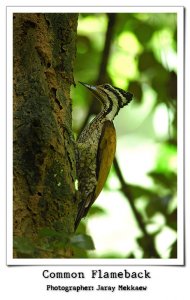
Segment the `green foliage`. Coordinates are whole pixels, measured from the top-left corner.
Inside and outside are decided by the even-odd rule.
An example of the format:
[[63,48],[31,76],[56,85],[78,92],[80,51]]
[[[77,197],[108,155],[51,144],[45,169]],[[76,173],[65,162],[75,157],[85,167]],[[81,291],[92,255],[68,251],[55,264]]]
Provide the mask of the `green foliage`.
[[95,250],[94,244],[92,239],[89,235],[85,234],[69,234],[62,231],[57,231],[53,229],[49,228],[43,228],[39,233],[38,239],[36,241],[32,241],[25,237],[16,237],[14,240],[14,249],[16,249],[18,253],[22,257],[34,257],[32,258],[39,257],[40,252],[52,252],[52,258],[55,258],[53,253],[59,253],[59,250],[66,252],[69,248],[71,253],[75,253],[75,256],[79,252],[81,256],[85,257],[86,250]]
[[[125,195],[125,199],[130,205],[136,222],[141,231],[141,235],[135,237],[137,247],[132,249],[126,257],[131,258],[137,258],[136,251],[140,249],[142,258],[154,257],[156,250],[159,257],[165,257],[165,253],[161,253],[157,246],[157,239],[167,226],[175,236],[169,246],[169,252],[168,257],[177,257],[177,243],[176,239],[177,223],[177,206],[176,202],[177,184],[177,172],[176,168],[177,144],[177,75],[176,57],[177,41],[176,35],[177,29],[177,17],[175,13],[119,13],[116,17],[112,34],[108,62],[105,68],[105,74],[100,74],[104,60],[104,51],[106,43],[106,35],[111,31],[109,26],[110,14],[84,14],[80,15],[78,27],[78,40],[76,64],[74,70],[75,80],[95,84],[100,77],[116,86],[131,91],[134,95],[134,101],[130,105],[130,113],[121,120],[123,128],[132,128],[130,133],[137,142],[133,145],[135,150],[143,139],[144,143],[151,140],[156,150],[153,166],[145,173],[150,182],[147,186],[136,180],[128,182],[128,178],[125,174],[124,160],[118,156],[118,160],[121,161],[123,176],[128,188],[125,189],[119,179],[115,168],[112,169],[105,187],[106,191],[120,190]],[[90,97],[88,92],[78,85],[72,90],[73,108],[73,127],[76,135],[78,135],[86,120],[97,112],[97,106]],[[124,257],[113,250],[99,257]],[[103,213],[102,209],[98,210],[93,206],[86,219],[89,219],[97,213]],[[86,233],[86,221],[80,224],[78,231]],[[119,152],[124,157],[127,152],[128,134],[126,130],[126,149]],[[138,176],[138,167],[134,160],[134,168]],[[113,181],[118,183],[115,189],[112,185]],[[156,124],[156,116],[161,112],[159,119]],[[155,225],[154,230],[149,230],[150,225]],[[158,216],[163,220],[159,225]],[[124,233],[123,239],[128,241]],[[95,252],[93,257],[98,257]]]
[[26,258],[27,256],[30,257],[34,255],[35,253],[35,246],[29,239],[22,237],[16,237],[14,240],[14,248],[19,252],[17,253],[24,254]]
[[106,211],[102,208],[96,205],[92,205],[94,206],[90,209],[88,216],[100,215],[98,216],[102,215],[105,215],[106,213]]
[[95,249],[94,244],[91,237],[87,235],[79,234],[77,235],[75,235],[70,238],[70,245],[71,245],[77,248],[89,250],[93,250]]

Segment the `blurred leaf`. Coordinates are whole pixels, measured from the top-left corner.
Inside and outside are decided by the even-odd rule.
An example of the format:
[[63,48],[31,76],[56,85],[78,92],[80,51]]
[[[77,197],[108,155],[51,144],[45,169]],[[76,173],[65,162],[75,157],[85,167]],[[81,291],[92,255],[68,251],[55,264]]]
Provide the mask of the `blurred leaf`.
[[129,188],[133,196],[133,199],[136,199],[142,197],[153,198],[157,197],[157,193],[154,192],[149,189],[136,185],[130,185]]
[[55,238],[65,243],[69,238],[69,234],[62,231],[59,232],[53,229],[48,228],[45,228],[41,229],[39,233],[39,237]]
[[156,213],[160,212],[165,216],[167,215],[168,211],[168,206],[170,202],[173,198],[173,196],[172,194],[168,194],[162,197],[158,197],[158,195],[156,198],[152,198],[147,205],[146,209],[146,213],[148,217],[148,218],[152,218]]
[[135,35],[139,38],[138,39],[141,43],[143,45],[148,42],[149,42],[152,36],[155,31],[155,28],[149,24],[144,22],[139,22],[138,26],[136,21]]
[[[154,77],[152,82],[152,86],[156,88],[159,83],[160,85],[166,83],[166,82],[169,78],[169,74],[168,70],[165,69],[162,64],[157,62],[156,65],[152,66],[154,67]],[[158,88],[156,89],[155,89],[158,93],[160,92],[159,88]]]
[[167,84],[168,84],[169,77],[169,73],[160,63],[154,66],[154,72],[152,75],[152,81],[151,85],[153,88],[157,93],[158,97],[158,101],[168,103],[168,91],[167,93],[168,88]]
[[135,104],[137,101],[139,104],[142,100],[143,93],[142,91],[142,87],[140,83],[141,82],[136,81],[132,81],[129,83],[128,90],[128,91],[132,91],[134,95],[136,101],[135,100]]
[[152,171],[147,174],[152,177],[156,184],[160,184],[164,187],[171,189],[171,186],[174,189],[176,189],[177,183],[177,175],[173,172],[164,172]]
[[106,214],[106,210],[98,206],[94,205],[93,205],[90,210],[88,214],[88,216],[101,215],[102,215]]
[[14,248],[16,248],[19,253],[27,254],[29,255],[33,255],[35,251],[35,247],[33,243],[28,239],[24,237],[17,237],[15,238],[14,239]]
[[74,258],[81,258],[79,259],[84,258],[89,258],[88,251],[84,249],[78,248],[77,247],[73,249],[74,251]]
[[168,214],[167,219],[167,225],[174,230],[177,231],[177,209],[175,209],[172,213]]
[[85,234],[86,234],[86,224],[83,218],[79,224],[78,229],[77,227],[77,232],[79,232]]
[[[176,160],[177,158],[177,146],[175,142],[171,140],[169,140],[159,146],[159,151],[156,163],[156,168],[155,168],[157,172],[166,173],[170,173],[172,169],[171,166],[171,160]],[[176,184],[176,180],[174,183]]]
[[155,238],[161,231],[162,231],[163,227],[162,225],[160,228],[152,232],[151,233],[150,235]]
[[70,238],[70,244],[75,247],[88,250],[94,250],[95,248],[92,238],[88,235],[80,234],[76,235],[75,235]]
[[154,69],[155,67],[158,63],[158,62],[155,57],[153,53],[154,52],[148,51],[144,51],[139,57],[139,64],[138,62],[139,69],[141,72],[146,71],[151,68]]
[[125,257],[131,259],[136,258],[133,253],[131,253]]
[[40,230],[39,235],[41,237],[52,237],[59,236],[59,235],[55,230],[48,228],[44,228]]

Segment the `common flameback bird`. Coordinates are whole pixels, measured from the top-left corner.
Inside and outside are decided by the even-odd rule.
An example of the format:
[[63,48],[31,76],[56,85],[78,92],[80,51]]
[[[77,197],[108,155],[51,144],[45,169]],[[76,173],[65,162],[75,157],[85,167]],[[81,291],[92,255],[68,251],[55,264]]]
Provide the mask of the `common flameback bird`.
[[86,216],[90,208],[100,193],[106,180],[115,155],[116,143],[116,134],[113,121],[120,109],[129,103],[134,95],[119,88],[114,87],[110,84],[106,84],[95,86],[90,85],[80,82],[81,84],[89,89],[101,103],[103,108],[100,112],[84,129],[81,133],[77,141],[77,166],[78,188],[81,201],[79,203],[77,217],[75,223],[75,230],[76,230],[82,218]]

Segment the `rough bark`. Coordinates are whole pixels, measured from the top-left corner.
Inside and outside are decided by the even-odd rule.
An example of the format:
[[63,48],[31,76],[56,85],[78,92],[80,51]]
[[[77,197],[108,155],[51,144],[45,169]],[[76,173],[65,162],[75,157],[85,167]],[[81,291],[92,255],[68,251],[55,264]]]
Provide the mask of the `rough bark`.
[[[74,83],[73,76],[73,64],[75,57],[77,14],[55,14],[20,13],[14,14],[13,33],[14,100],[14,120],[13,124],[14,156],[14,223],[14,237],[25,237],[35,243],[38,239],[40,229],[47,228],[68,233],[73,232],[74,221],[76,216],[75,193],[75,188],[74,184],[76,173],[74,146],[71,137],[71,110],[70,87]],[[38,257],[51,257],[52,253],[38,251]],[[56,255],[71,256],[69,250],[65,249]],[[16,250],[13,257],[22,257]]]

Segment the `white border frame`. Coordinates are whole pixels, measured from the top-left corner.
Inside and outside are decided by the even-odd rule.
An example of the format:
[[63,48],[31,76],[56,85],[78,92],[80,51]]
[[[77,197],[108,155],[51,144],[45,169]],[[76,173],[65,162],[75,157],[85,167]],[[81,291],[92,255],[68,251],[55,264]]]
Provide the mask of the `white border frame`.
[[[184,125],[184,42],[184,8],[181,6],[153,7],[149,6],[145,7],[109,6],[104,6],[98,7],[94,6],[46,6],[7,6],[7,265],[39,265],[92,266],[111,266],[128,266],[132,265],[136,266],[171,265],[184,265],[185,261],[184,228],[185,219],[184,208]],[[177,13],[178,63],[177,106],[178,104],[178,124],[177,128],[178,132],[178,190],[177,194],[178,204],[178,230],[177,234],[178,246],[178,258],[174,259],[65,259],[14,259],[13,256],[13,207],[12,182],[13,178],[12,174],[13,168],[13,148],[12,144],[13,130],[12,110],[13,94],[12,84],[13,72],[12,59],[13,55],[12,40],[13,33],[12,18],[12,13],[36,12],[45,13],[43,12],[56,13],[79,12],[90,12],[99,13],[104,12],[115,12],[130,13],[134,12],[143,13]]]

